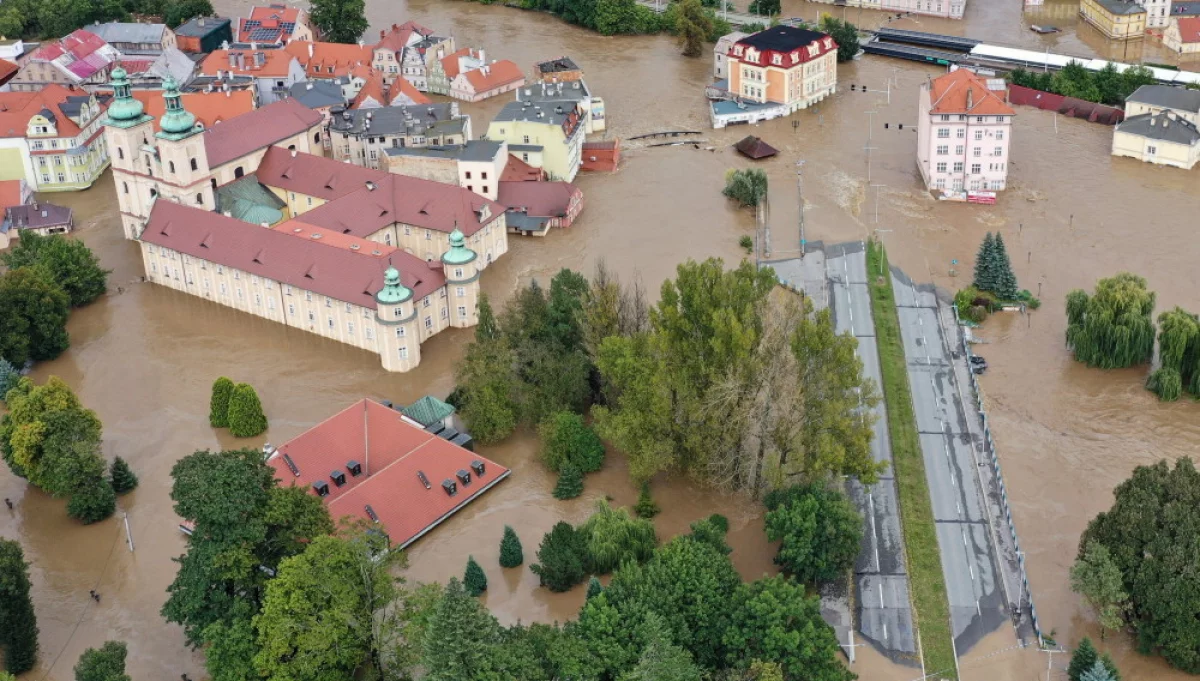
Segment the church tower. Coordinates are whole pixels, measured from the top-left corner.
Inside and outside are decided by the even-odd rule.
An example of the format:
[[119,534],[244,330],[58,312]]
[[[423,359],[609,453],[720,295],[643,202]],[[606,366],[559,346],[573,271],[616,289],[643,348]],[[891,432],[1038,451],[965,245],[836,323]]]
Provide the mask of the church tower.
[[131,88],[125,70],[118,66],[111,73],[111,82],[115,95],[104,120],[106,144],[109,150],[125,238],[138,239],[157,192],[157,183],[153,181],[151,156],[152,150],[153,118],[145,114],[143,103],[132,97]]
[[412,290],[402,284],[400,272],[393,266],[389,266],[384,274],[384,287],[375,296],[377,305],[376,316],[379,344],[379,350],[384,368],[389,371],[402,372],[416,367],[420,361],[420,338],[416,325],[417,313]]
[[169,76],[163,81],[165,111],[159,122],[159,131],[156,135],[159,165],[163,179],[169,187],[163,187],[161,193],[182,204],[208,210],[215,209],[215,189],[209,181],[210,173],[201,136],[202,126],[198,125],[194,116],[183,107],[176,80]]
[[461,328],[473,326],[477,323],[477,304],[480,290],[478,260],[477,254],[465,245],[465,236],[456,226],[449,237],[450,249],[441,256],[450,303],[450,326]]

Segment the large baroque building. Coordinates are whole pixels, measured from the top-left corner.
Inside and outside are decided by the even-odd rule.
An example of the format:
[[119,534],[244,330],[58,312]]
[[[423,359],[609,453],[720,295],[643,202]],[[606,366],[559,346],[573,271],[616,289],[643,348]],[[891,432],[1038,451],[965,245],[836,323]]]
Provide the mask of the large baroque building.
[[[113,73],[114,98],[105,121],[105,136],[113,154],[114,182],[126,237],[140,242],[148,281],[379,354],[385,370],[408,371],[420,363],[421,343],[446,328],[476,324],[480,272],[508,250],[504,207],[461,188],[337,162],[320,156],[322,116],[289,99],[205,128],[184,108],[173,82],[164,92],[165,110],[154,133],[154,121],[132,95],[123,69]],[[260,201],[265,205],[237,211],[244,221],[217,207],[236,190],[236,201]]]
[[961,68],[922,84],[919,97],[917,156],[919,169],[928,189],[953,192],[972,191],[1000,191],[1007,187],[1009,155],[1015,112],[1007,101],[1007,87],[1002,79],[984,79],[967,69]]
[[711,103],[713,127],[720,128],[732,123],[754,123],[788,115],[817,103],[835,92],[837,83],[837,43],[825,33],[784,25],[778,25],[738,39],[730,48],[725,61],[728,78],[718,89],[723,91],[715,96],[721,101]]
[[889,12],[912,13],[952,19],[962,19],[965,11],[967,0],[814,0],[820,2],[848,7],[855,7],[878,10]]

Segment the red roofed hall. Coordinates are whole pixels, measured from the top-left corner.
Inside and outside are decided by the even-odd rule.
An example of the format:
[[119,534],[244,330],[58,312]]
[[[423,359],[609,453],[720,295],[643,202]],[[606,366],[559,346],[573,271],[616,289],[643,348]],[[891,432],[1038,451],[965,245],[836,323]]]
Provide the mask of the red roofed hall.
[[293,40],[286,45],[284,50],[296,58],[304,68],[308,79],[332,79],[350,74],[352,69],[357,66],[370,66],[373,58],[373,48],[356,44],[346,44],[326,42],[302,41]]
[[477,68],[464,71],[452,77],[447,74],[450,79],[450,96],[469,102],[477,102],[507,92],[515,90],[525,84],[525,77],[520,68],[511,60],[500,60],[481,65]]
[[1014,115],[1015,111],[1007,103],[1007,89],[1000,87],[990,88],[988,82],[968,69],[961,68],[934,79],[929,87],[930,99],[930,113],[939,114],[956,114],[1004,116]]
[[323,116],[290,98],[243,114],[227,124],[214,125],[205,131],[203,139],[209,167],[214,168],[247,155],[252,152],[316,127],[323,122]]
[[383,527],[393,548],[404,549],[512,473],[509,469],[436,435],[391,408],[364,398],[281,446],[267,460],[282,485],[302,486],[324,499],[333,517],[358,517]]
[[279,3],[266,6],[257,6],[252,8],[249,17],[238,19],[236,33],[238,42],[248,43],[273,44],[285,43],[291,40],[312,40],[314,36],[308,14],[304,10]]

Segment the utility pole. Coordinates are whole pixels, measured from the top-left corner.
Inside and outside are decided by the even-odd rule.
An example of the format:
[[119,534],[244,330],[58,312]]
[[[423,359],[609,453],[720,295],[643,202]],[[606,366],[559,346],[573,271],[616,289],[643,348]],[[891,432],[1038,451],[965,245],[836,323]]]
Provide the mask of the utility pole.
[[863,147],[867,154],[868,168],[867,179],[869,185],[871,181],[871,163],[872,159],[871,152],[879,148],[873,146],[868,143],[868,144]]
[[805,161],[801,159],[796,161],[796,168],[798,199],[798,219],[800,243],[800,256],[802,260],[806,252],[805,223],[805,209],[802,190],[802,169]]
[[877,111],[872,110],[864,112],[865,114],[869,116],[868,137],[868,142],[873,141],[873,116],[877,114]]
[[870,186],[876,189],[875,204],[875,222],[878,223],[879,221],[879,189],[883,188],[888,186],[884,184],[872,184]]
[[1052,658],[1053,654],[1065,653],[1065,650],[1057,649],[1042,648],[1041,651],[1048,654],[1048,658],[1047,673],[1046,677],[1047,681],[1050,681],[1052,668]]
[[[874,230],[877,239],[882,247],[882,233],[890,233],[894,231],[890,229],[881,229],[877,228]],[[880,276],[884,276],[883,267],[883,258],[880,258]]]

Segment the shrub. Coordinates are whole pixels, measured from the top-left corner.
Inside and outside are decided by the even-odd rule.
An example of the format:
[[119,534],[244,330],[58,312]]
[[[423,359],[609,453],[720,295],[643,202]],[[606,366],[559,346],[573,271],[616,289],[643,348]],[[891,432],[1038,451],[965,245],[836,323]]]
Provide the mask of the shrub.
[[4,401],[4,398],[10,388],[15,387],[21,376],[17,368],[5,359],[0,358],[0,401]]
[[593,575],[589,580],[586,593],[586,600],[589,600],[603,592],[603,587],[599,579]]
[[764,170],[758,169],[748,169],[746,170],[729,170],[726,175],[726,186],[722,193],[727,197],[735,200],[743,207],[758,205],[768,193],[768,179]]
[[91,524],[108,518],[115,512],[116,504],[116,495],[112,486],[102,479],[97,479],[82,486],[72,494],[67,506],[67,510],[69,515],[85,524]]
[[473,596],[480,596],[487,588],[487,579],[486,575],[482,569],[472,556],[469,556],[464,575],[463,583],[466,591]]
[[603,443],[593,429],[588,426],[580,415],[569,412],[558,412],[549,417],[539,428],[542,441],[542,458],[549,469],[559,473],[564,463],[571,463],[583,473],[589,473],[597,471],[602,467],[605,456]]
[[243,383],[235,385],[229,399],[228,418],[230,432],[238,438],[253,437],[261,434],[267,430],[268,424],[259,399],[253,387],[247,384]]
[[562,467],[559,473],[559,477],[555,487],[552,493],[555,498],[561,500],[567,500],[575,498],[581,495],[583,490],[583,476],[578,467],[570,463],[566,463]]
[[560,521],[544,536],[537,553],[539,563],[532,565],[531,570],[540,578],[540,584],[555,592],[565,592],[583,581],[585,575],[586,539],[582,534],[567,522]]
[[215,428],[225,428],[229,426],[228,419],[228,413],[230,398],[235,384],[228,378],[222,376],[215,381],[212,387],[210,402],[210,425]]
[[502,567],[506,568],[519,567],[523,562],[523,548],[517,535],[511,526],[506,525],[500,547],[500,553],[499,562]]
[[657,538],[653,524],[647,519],[633,519],[626,508],[613,509],[605,500],[598,500],[595,513],[579,528],[579,533],[586,539],[587,561],[585,568],[595,574],[609,573],[626,561],[644,562],[650,558],[657,544]]
[[725,537],[728,531],[728,520],[720,514],[714,514],[708,518],[697,521],[691,524],[691,531],[690,536],[697,541],[707,543],[725,555],[729,555],[733,549],[725,542]]
[[748,254],[753,252],[753,239],[748,235],[743,235],[739,240],[739,246],[745,250]]
[[852,565],[858,553],[862,532],[862,520],[854,506],[844,495],[821,484],[801,486],[782,504],[766,515],[766,529],[769,540],[782,542],[775,560],[786,573],[807,584],[827,582],[837,578]]
[[132,471],[125,460],[118,455],[113,461],[110,467],[110,481],[113,489],[116,494],[121,495],[129,492],[136,488],[138,484],[138,479]]
[[638,500],[634,507],[635,513],[641,518],[650,519],[657,515],[661,510],[659,506],[653,499],[650,492],[650,487],[648,482],[643,482]]

